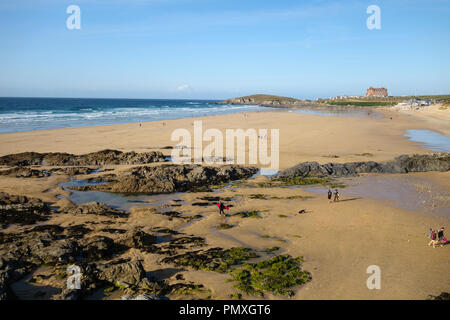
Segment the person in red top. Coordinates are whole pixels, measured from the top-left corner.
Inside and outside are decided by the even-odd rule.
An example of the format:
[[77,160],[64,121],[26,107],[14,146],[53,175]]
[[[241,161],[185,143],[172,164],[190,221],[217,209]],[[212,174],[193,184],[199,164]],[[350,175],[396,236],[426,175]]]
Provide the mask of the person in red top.
[[218,204],[219,210],[219,214],[222,215],[222,214],[225,215],[224,209],[226,209],[225,205],[221,202]]

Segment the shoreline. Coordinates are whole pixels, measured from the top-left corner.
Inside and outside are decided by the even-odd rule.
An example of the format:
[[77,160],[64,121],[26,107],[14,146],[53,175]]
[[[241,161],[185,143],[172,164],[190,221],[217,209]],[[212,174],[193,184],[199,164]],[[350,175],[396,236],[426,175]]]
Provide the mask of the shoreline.
[[[289,112],[297,110],[313,111],[324,111],[348,113],[358,112],[381,113],[383,107],[357,107],[359,106],[351,107],[343,106],[323,105],[319,105],[289,106],[284,106],[280,107],[261,104],[245,104],[238,106],[259,107],[264,108],[260,110],[228,112],[202,116],[203,117],[210,117],[234,114],[254,113],[265,112]],[[91,124],[53,128],[43,128],[19,131],[0,132],[0,135],[8,134],[38,132],[40,131],[85,128],[105,126],[128,125],[143,123],[162,122],[187,119],[196,119],[200,117],[196,116],[183,116],[183,117],[160,119],[148,121],[132,121],[101,124]],[[182,101],[191,101],[189,100],[179,100]],[[215,104],[219,105],[221,104],[217,103]]]

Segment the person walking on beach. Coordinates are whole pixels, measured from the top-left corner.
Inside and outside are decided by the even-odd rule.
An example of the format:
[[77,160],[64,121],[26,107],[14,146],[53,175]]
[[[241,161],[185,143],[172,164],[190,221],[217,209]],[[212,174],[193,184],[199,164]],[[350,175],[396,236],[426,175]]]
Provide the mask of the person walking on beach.
[[328,191],[328,200],[330,204],[332,201],[332,192],[330,188]]
[[222,214],[225,215],[224,208],[225,210],[225,206],[221,201],[219,204],[219,214],[222,215]]
[[339,200],[340,195],[339,194],[338,189],[335,189],[334,196],[334,202],[338,202]]
[[432,228],[430,228],[428,234],[428,238],[431,239],[432,232],[433,232]]

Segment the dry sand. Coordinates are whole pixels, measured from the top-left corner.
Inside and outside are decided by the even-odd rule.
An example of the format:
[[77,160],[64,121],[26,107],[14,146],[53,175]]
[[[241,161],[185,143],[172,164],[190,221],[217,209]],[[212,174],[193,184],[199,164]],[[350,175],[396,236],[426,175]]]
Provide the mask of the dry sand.
[[[306,270],[311,272],[313,280],[298,290],[294,299],[425,299],[428,294],[437,295],[444,291],[450,292],[450,275],[447,271],[450,261],[450,246],[430,249],[426,235],[429,227],[448,226],[449,219],[445,217],[433,217],[425,210],[409,211],[398,208],[389,201],[349,197],[341,189],[342,202],[329,204],[322,196],[299,189],[240,187],[235,189],[224,189],[218,194],[187,193],[181,197],[189,203],[176,208],[186,214],[201,214],[205,217],[186,226],[178,220],[169,221],[165,216],[143,214],[141,209],[133,209],[128,220],[114,222],[109,227],[131,228],[137,225],[150,227],[161,226],[180,230],[185,233],[204,237],[210,247],[245,246],[260,250],[275,246],[281,247],[279,252],[304,257]],[[381,119],[365,118],[327,117],[280,112],[250,113],[247,119],[241,114],[206,117],[202,119],[206,128],[280,128],[281,170],[303,161],[338,162],[369,160],[379,161],[388,160],[400,154],[429,152],[402,136],[407,129],[433,129],[449,135],[450,127],[448,121],[437,118],[424,121],[421,117],[394,111],[384,111],[387,116]],[[4,134],[0,135],[0,155],[27,151],[84,153],[107,149],[146,151],[155,150],[175,143],[170,141],[170,134],[174,128],[192,128],[193,118],[172,121],[143,123],[141,128],[138,124],[131,124]],[[154,255],[132,250],[126,255],[143,260],[146,271],[170,280],[174,274],[182,272],[187,280],[204,284],[213,299],[226,299],[236,291],[227,280],[229,276],[212,272],[181,270],[172,266],[159,264]],[[35,196],[49,202],[57,202],[56,194],[68,196],[57,184],[69,178],[54,176],[40,179],[27,179],[0,177],[0,191]],[[189,205],[203,195],[231,196],[235,199],[232,212],[247,210],[260,210],[262,219],[225,218],[218,215],[216,207],[196,207]],[[57,215],[48,222],[65,226],[89,221],[100,222],[105,218]],[[368,290],[366,268],[371,265],[378,265],[382,271],[381,290]],[[450,173],[424,173],[417,176],[428,183],[433,180],[441,188],[449,188]],[[263,194],[282,199],[259,200],[248,198],[252,194]],[[220,223],[234,224],[234,228],[227,230],[215,230]],[[312,198],[287,200],[287,196],[303,196]],[[307,209],[307,214],[298,214],[299,209]],[[268,294],[266,298],[278,299],[283,298]],[[261,175],[256,181],[266,180]],[[331,154],[339,158],[329,158]]]

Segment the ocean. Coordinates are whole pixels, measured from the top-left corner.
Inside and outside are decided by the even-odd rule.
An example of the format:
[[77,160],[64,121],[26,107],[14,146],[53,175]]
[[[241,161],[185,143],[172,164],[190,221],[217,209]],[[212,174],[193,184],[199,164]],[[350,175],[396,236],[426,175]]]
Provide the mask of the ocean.
[[217,105],[211,100],[174,100],[152,99],[103,99],[59,98],[0,98],[0,133],[14,132],[61,128],[116,124],[174,119],[244,112],[258,111],[268,109],[260,106],[238,105]]

